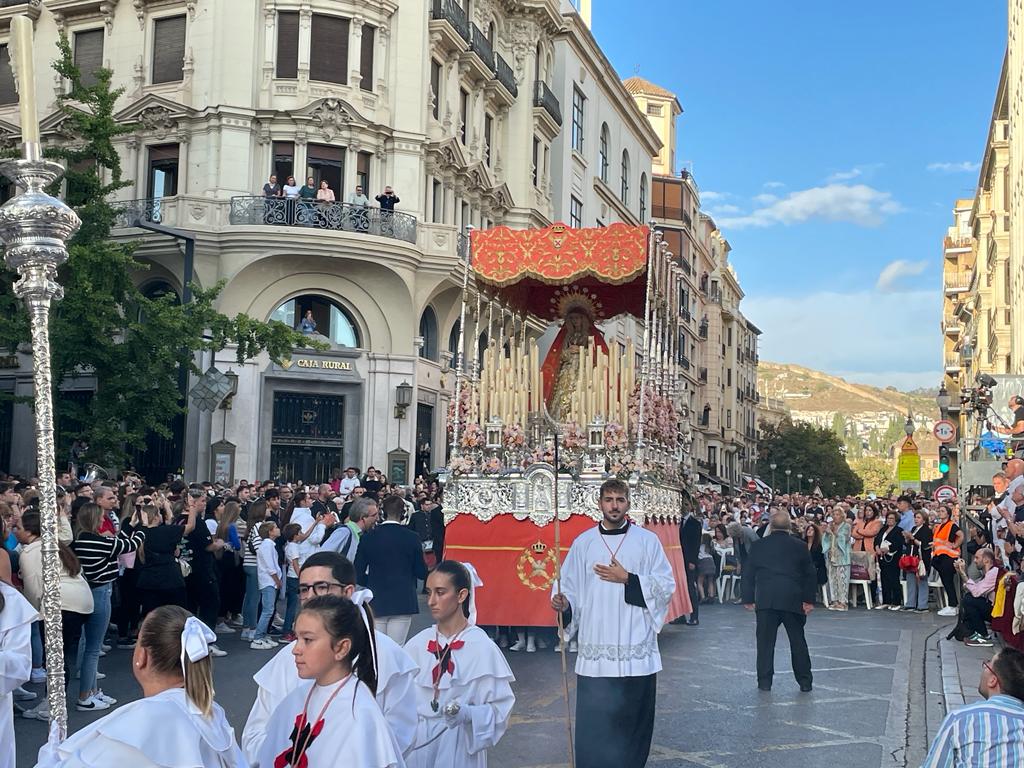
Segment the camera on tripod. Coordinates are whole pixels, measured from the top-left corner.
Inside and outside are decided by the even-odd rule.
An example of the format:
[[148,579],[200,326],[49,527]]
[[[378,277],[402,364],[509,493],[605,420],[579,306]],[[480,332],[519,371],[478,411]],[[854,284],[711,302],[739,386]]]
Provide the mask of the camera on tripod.
[[976,386],[963,391],[960,397],[961,405],[966,407],[980,418],[985,418],[993,402],[993,389],[998,385],[998,381],[990,375],[981,372],[976,378]]

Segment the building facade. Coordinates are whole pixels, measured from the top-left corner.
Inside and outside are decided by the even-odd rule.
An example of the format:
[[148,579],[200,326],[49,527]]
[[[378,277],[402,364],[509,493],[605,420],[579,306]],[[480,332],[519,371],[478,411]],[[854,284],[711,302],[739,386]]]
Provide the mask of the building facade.
[[1024,372],[1024,334],[1019,331],[1024,325],[1024,0],[1008,0],[1008,38],[1006,72],[1006,108],[1009,151],[1009,252],[1011,281],[1013,325],[1017,330],[1011,341],[1014,374]]
[[[181,292],[186,281],[206,288],[223,281],[218,310],[297,326],[308,313],[325,351],[300,350],[278,363],[263,355],[239,365],[231,348],[197,361],[199,369],[226,372],[235,394],[210,411],[193,400],[172,441],[156,439],[136,457],[136,468],[151,480],[181,469],[186,477],[230,480],[276,477],[318,483],[338,467],[375,465],[398,483],[446,463],[446,415],[454,381],[468,227],[541,227],[568,216],[573,163],[571,95],[580,86],[589,101],[588,145],[606,123],[617,152],[629,154],[626,200],[596,183],[597,149],[585,155],[587,227],[598,222],[603,191],[610,221],[641,222],[658,137],[634,107],[580,15],[560,0],[401,0],[147,0],[100,2],[62,0],[0,7],[0,60],[11,15],[28,10],[36,26],[36,70],[44,146],[64,140],[54,98],[64,85],[50,76],[58,35],[66,32],[82,72],[109,67],[122,94],[117,117],[135,127],[116,144],[129,187],[121,192],[116,238],[139,243],[135,256],[148,267],[137,278],[144,293]],[[0,419],[0,464],[21,475],[34,470],[31,412],[14,404]],[[489,340],[511,332],[516,319],[470,300],[464,336],[467,370]],[[320,204],[264,198],[262,190],[270,175],[327,185],[336,200]],[[0,67],[0,143],[17,144],[17,99],[5,60]],[[186,276],[179,246],[173,239],[132,226],[140,219],[185,231],[197,238],[193,271]],[[0,386],[18,394],[31,393],[31,358],[19,353],[0,374]],[[88,398],[96,383],[85,376],[63,385],[63,396]],[[381,211],[374,199],[387,184],[401,200],[393,212]],[[367,208],[354,193],[358,186],[370,200]],[[621,190],[618,174],[607,188]],[[59,445],[58,464],[69,446]]]

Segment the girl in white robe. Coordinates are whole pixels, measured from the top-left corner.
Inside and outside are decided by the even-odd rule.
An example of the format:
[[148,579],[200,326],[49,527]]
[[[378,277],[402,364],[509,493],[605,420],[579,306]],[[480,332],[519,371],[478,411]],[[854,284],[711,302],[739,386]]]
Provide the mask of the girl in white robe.
[[373,639],[372,619],[349,600],[339,596],[327,595],[313,598],[303,605],[294,625],[297,638],[293,651],[298,674],[305,681],[284,698],[274,711],[266,727],[266,737],[259,751],[258,768],[332,768],[338,764],[365,768],[405,768],[400,749],[374,697],[376,690],[376,651]]
[[222,708],[213,701],[212,661],[208,649],[216,640],[216,635],[206,625],[178,606],[162,606],[149,613],[141,626],[133,658],[133,672],[143,691],[143,699],[121,707],[59,743],[52,740],[41,748],[37,768],[109,768],[114,765],[135,768],[244,768],[246,763]]
[[475,623],[472,591],[474,586],[482,586],[472,567],[453,561],[443,561],[427,579],[428,605],[437,623],[408,640],[405,649],[419,667],[416,683],[418,725],[414,747],[407,757],[408,768],[486,768],[487,750],[497,744],[506,730],[515,700],[511,687],[514,677],[501,651]]
[[15,735],[13,721],[13,691],[29,679],[31,672],[31,624],[40,618],[31,605],[17,590],[0,580],[0,768],[16,768]]

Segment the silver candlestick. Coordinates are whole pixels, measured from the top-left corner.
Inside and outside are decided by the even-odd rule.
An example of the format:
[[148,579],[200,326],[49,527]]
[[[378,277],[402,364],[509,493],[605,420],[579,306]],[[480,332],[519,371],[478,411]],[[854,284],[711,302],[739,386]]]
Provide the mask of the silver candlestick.
[[51,303],[63,298],[63,290],[57,282],[57,267],[68,259],[66,243],[81,225],[80,218],[64,203],[42,191],[62,176],[65,171],[59,164],[42,159],[39,143],[23,144],[23,159],[0,161],[0,172],[24,191],[0,207],[0,242],[4,244],[6,265],[18,273],[19,278],[13,287],[14,294],[24,300],[30,318],[33,360],[34,408],[41,519],[43,575],[42,615],[44,620],[48,696],[51,728],[56,727],[58,739],[63,740],[67,731],[67,713],[65,696],[60,587],[62,566],[59,560],[50,340],[48,323]]

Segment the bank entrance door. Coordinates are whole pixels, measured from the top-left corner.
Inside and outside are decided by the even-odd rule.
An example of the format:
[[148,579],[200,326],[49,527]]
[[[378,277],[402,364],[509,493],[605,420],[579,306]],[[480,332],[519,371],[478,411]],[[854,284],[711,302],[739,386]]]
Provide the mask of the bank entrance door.
[[316,484],[330,481],[332,469],[342,468],[344,397],[338,396],[289,392],[274,392],[270,471],[272,477],[280,481]]

